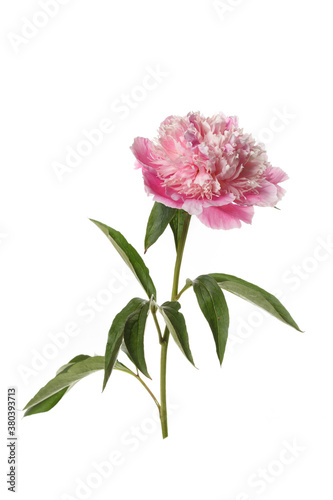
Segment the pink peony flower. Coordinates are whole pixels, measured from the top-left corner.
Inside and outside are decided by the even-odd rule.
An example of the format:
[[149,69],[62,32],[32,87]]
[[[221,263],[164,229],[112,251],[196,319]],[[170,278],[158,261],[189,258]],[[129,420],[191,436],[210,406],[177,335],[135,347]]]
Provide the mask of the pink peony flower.
[[154,200],[167,206],[185,210],[191,215],[195,215],[207,226],[216,229],[229,229],[241,226],[241,222],[251,223],[254,211],[253,206],[272,207],[281,199],[285,191],[279,184],[289,177],[280,169],[274,167],[268,162],[264,145],[256,143],[253,137],[239,128],[237,117],[226,117],[223,113],[207,118],[198,113],[189,113],[186,117],[170,116],[160,125],[158,138],[153,142],[146,138],[136,137],[131,149],[137,160],[137,166],[142,169],[146,192],[154,196]]

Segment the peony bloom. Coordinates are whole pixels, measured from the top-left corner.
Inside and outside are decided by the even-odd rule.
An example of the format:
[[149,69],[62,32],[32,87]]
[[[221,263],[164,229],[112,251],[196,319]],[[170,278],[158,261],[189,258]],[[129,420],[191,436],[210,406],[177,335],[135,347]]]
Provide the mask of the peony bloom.
[[146,138],[136,137],[131,149],[137,160],[137,166],[142,169],[146,191],[154,196],[154,200],[170,207],[184,210],[190,214],[195,215],[207,226],[216,229],[229,229],[241,226],[241,222],[251,223],[254,211],[253,206],[272,207],[281,199],[285,191],[279,184],[289,177],[280,169],[274,167],[268,162],[264,145],[256,143],[253,137],[239,128],[237,117],[226,117],[223,113],[207,118],[198,113],[189,113],[186,117],[170,116],[160,124],[158,138],[153,142]]

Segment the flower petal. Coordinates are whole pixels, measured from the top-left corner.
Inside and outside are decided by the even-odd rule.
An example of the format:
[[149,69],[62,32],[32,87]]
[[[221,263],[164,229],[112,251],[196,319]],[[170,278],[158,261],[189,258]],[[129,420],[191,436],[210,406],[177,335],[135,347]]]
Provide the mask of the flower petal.
[[154,153],[154,146],[152,142],[146,138],[138,137],[134,139],[133,145],[130,148],[134,155],[141,165],[145,166],[150,167],[156,168],[156,165],[158,165],[158,159]]
[[154,200],[172,208],[176,208],[181,209],[183,204],[183,200],[176,194],[175,198],[180,198],[178,199],[171,199],[172,193],[170,189],[166,190],[162,183],[160,179],[149,170],[143,168],[143,173],[144,181],[146,192],[154,196]]
[[231,203],[227,205],[218,207],[213,206],[203,209],[203,212],[198,217],[201,222],[212,229],[229,229],[241,227],[241,221],[250,224],[254,213],[254,210],[252,206],[242,206]]
[[246,198],[245,205],[254,205],[263,207],[274,206],[278,201],[277,186],[267,181],[263,181],[262,186],[256,189],[257,193],[250,194],[249,192],[245,194]]
[[276,203],[281,200],[281,199],[284,195],[286,191],[285,189],[278,185],[278,183],[282,182],[289,179],[288,175],[281,169],[278,167],[273,167],[269,166],[265,171],[265,176],[268,181],[276,186],[277,192],[277,199]]
[[213,206],[221,206],[229,204],[236,198],[233,194],[224,194],[213,200],[201,199],[196,199],[194,198],[190,199],[186,199],[183,204],[182,209],[192,215],[197,215],[197,216],[201,214],[204,208],[207,208]]
[[275,184],[288,180],[288,176],[283,170],[278,167],[274,167],[268,166],[265,171],[264,174],[266,179],[270,182],[274,184]]

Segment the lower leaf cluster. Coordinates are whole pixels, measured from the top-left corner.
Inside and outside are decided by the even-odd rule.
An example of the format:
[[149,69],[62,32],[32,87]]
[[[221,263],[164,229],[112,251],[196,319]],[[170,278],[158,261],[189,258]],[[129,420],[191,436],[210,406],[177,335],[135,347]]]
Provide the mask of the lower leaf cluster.
[[[140,377],[139,372],[150,379],[145,358],[144,347],[144,338],[148,315],[152,313],[158,330],[160,343],[164,342],[169,332],[186,358],[194,365],[185,319],[180,310],[181,306],[178,300],[166,301],[159,307],[156,302],[156,288],[150,276],[149,271],[140,255],[127,241],[121,233],[97,221],[93,221],[108,238],[139,281],[149,299],[134,298],[116,315],[110,327],[104,356],[79,355],[60,368],[55,377],[44,386],[25,406],[25,416],[48,411],[55,406],[72,387],[80,380],[92,373],[103,370],[104,374],[103,386],[104,390],[113,370],[119,370],[135,377],[152,393]],[[177,295],[177,299],[192,286],[199,306],[212,332],[219,362],[222,363],[226,347],[229,327],[229,313],[224,291],[232,293],[263,309],[281,321],[300,331],[295,321],[278,299],[258,286],[231,275],[215,273],[200,276],[193,280],[187,280],[181,292]],[[169,224],[174,234],[176,249],[178,250],[186,215],[182,210],[171,209],[156,202],[148,222],[145,241],[146,250],[159,238]],[[118,361],[120,349],[124,352],[135,367],[136,373]],[[162,316],[166,327],[164,336],[162,336],[156,314],[158,310]]]

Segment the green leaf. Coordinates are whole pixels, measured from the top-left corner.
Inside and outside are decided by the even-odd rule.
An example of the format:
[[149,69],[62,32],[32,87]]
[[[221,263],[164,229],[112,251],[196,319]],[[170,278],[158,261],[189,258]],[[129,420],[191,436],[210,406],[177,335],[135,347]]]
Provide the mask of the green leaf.
[[168,207],[160,203],[155,202],[152,210],[149,217],[146,231],[145,240],[145,253],[149,247],[153,245],[163,233],[170,222],[176,213],[176,209]]
[[175,241],[176,250],[177,250],[179,242],[180,241],[187,212],[183,210],[176,209],[176,212],[174,216],[171,220],[170,222],[170,226],[173,232]]
[[132,363],[135,364],[128,350],[124,341],[123,339],[123,342],[121,346],[121,351],[124,352]]
[[108,337],[105,354],[105,371],[103,385],[103,390],[104,390],[110,376],[113,368],[118,356],[119,351],[123,341],[125,324],[129,316],[134,312],[141,307],[142,303],[143,304],[147,302],[143,299],[137,298],[133,298],[115,317],[109,330]]
[[200,307],[211,328],[214,338],[218,357],[221,365],[223,360],[228,335],[229,321],[229,314],[228,307],[223,294],[216,281],[210,275],[201,275],[193,281],[193,288],[197,298]]
[[28,403],[25,407],[25,416],[33,414],[47,411],[54,407],[71,387],[78,381],[96,371],[104,369],[104,356],[98,356],[90,357],[85,355],[83,360],[75,362],[70,362],[62,368],[60,372],[39,391]]
[[[28,416],[34,414],[46,412],[53,408],[62,398],[78,381],[78,379],[67,386],[55,393],[45,399],[43,399],[37,404],[30,405],[33,400],[30,401],[26,407],[27,409],[24,416]],[[87,359],[92,357],[86,355],[81,355],[74,358],[67,364],[60,368],[57,372],[56,378],[61,374],[67,373],[70,367],[79,362]],[[135,376],[135,373],[133,372],[120,362],[116,361],[114,368],[115,369],[129,374]],[[98,369],[103,369],[102,363],[100,363]]]
[[168,328],[176,343],[188,360],[195,366],[189,344],[189,339],[185,321],[183,314],[179,312],[180,307],[181,307],[180,303],[176,301],[166,302],[160,306],[160,311],[162,315]]
[[48,398],[40,403],[30,407],[29,409],[25,411],[24,416],[27,416],[44,412],[46,412],[53,408],[62,398],[68,391],[74,384],[72,384],[72,386],[68,386]]
[[129,356],[135,365],[146,377],[151,378],[147,370],[144,353],[144,338],[145,328],[150,306],[150,301],[146,301],[141,304],[139,308],[128,317],[124,327],[124,341],[129,354]]
[[[59,402],[69,389],[75,385],[75,382],[73,384],[63,389],[57,393],[51,396],[40,403],[31,407],[25,412],[24,416],[26,416],[34,414],[48,411],[51,409]],[[79,355],[72,359],[65,365],[58,369],[57,374],[63,373],[67,372],[70,366],[79,361],[83,361],[91,356],[85,355]]]
[[77,362],[82,361],[90,357],[89,355],[78,355],[71,360],[65,365],[64,365],[57,370],[56,374],[58,375],[59,373],[67,371],[69,367],[73,364]]
[[156,289],[150,276],[149,271],[140,255],[138,253],[128,242],[121,233],[108,226],[97,221],[89,219],[97,225],[108,238],[138,280],[141,284],[150,299],[153,294],[156,299]]
[[244,280],[231,275],[215,273],[209,275],[216,281],[220,287],[242,298],[263,309],[281,321],[289,325],[299,331],[302,331],[300,329],[287,310],[276,297],[257,286]]

